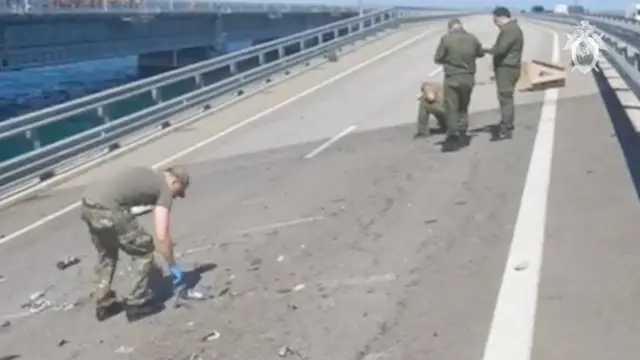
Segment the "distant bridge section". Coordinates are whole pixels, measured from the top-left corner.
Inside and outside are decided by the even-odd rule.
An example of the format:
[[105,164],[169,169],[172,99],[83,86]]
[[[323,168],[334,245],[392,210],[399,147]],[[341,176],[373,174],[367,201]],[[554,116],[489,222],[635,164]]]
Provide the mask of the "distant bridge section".
[[139,3],[114,4],[108,1],[82,3],[73,7],[64,4],[30,3],[26,0],[20,0],[21,7],[8,6],[11,2],[4,2],[0,10],[0,72],[118,57],[138,55],[141,73],[151,75],[211,58],[226,53],[230,43],[240,43],[257,44],[358,15],[359,8],[351,7],[316,5],[221,3],[206,1],[147,1]]

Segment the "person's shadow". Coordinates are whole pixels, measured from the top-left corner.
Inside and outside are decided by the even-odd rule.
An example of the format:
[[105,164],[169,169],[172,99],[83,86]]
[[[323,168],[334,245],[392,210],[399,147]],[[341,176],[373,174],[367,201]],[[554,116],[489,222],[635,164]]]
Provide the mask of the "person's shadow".
[[[154,295],[154,299],[158,302],[164,304],[174,296],[174,288],[171,276],[169,275],[164,275],[162,269],[156,264],[154,264],[149,275],[149,281],[150,287]],[[215,269],[217,265],[213,263],[205,263],[197,266],[193,270],[183,272],[183,280],[186,288],[193,288],[201,281],[202,275]]]

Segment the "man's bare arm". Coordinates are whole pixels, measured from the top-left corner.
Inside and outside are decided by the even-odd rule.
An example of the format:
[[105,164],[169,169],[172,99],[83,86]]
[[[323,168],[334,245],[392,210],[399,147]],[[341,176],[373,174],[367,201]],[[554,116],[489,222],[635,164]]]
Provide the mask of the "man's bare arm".
[[172,240],[170,236],[170,210],[166,207],[157,205],[154,210],[155,220],[155,230],[156,234],[155,239],[155,245],[156,249],[162,256],[168,264],[169,266],[173,266],[175,262]]

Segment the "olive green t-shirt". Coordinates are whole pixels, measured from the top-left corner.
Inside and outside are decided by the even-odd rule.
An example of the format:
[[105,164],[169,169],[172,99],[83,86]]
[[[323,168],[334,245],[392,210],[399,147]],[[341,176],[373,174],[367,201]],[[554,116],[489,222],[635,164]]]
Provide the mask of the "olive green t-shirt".
[[145,167],[132,167],[123,170],[106,179],[99,181],[88,186],[83,193],[83,198],[101,205],[110,209],[129,208],[134,206],[157,205],[170,208],[173,198],[172,194],[164,178],[164,174]]

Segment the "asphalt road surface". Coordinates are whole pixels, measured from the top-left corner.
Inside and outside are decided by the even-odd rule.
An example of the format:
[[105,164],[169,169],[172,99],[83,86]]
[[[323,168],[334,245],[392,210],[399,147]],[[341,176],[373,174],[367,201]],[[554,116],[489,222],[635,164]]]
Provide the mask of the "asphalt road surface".
[[[484,127],[499,120],[494,84],[489,83],[490,58],[480,60],[470,119],[474,136],[470,146],[457,153],[442,154],[437,144],[443,135],[415,142],[416,93],[421,80],[442,78],[431,58],[445,24],[407,26],[335,62],[321,67],[20,204],[0,212],[0,322],[11,322],[0,329],[0,356],[21,355],[20,359],[246,359],[401,360],[500,360],[633,359],[639,352],[640,312],[636,311],[640,284],[635,277],[640,266],[636,243],[639,211],[634,172],[627,165],[636,153],[635,136],[623,127],[621,110],[610,115],[595,76],[571,72],[565,88],[517,95],[517,125],[513,141],[491,143]],[[95,255],[75,207],[60,211],[77,200],[85,183],[128,164],[153,165],[179,152],[188,148],[177,161],[189,167],[193,179],[187,198],[176,203],[173,227],[182,266],[187,270],[212,263],[215,268],[202,274],[198,287],[211,286],[217,297],[186,308],[168,308],[156,316],[129,325],[122,316],[97,324],[89,298]],[[553,60],[568,64],[568,55],[560,52],[565,36],[562,29],[520,21],[526,36],[525,59]],[[465,26],[489,46],[497,33],[488,16],[464,18]],[[51,308],[31,315],[21,307],[32,293],[46,289]],[[115,287],[123,296],[128,290],[127,259],[123,257]],[[60,272],[54,264],[68,255],[80,257],[81,263]],[[164,295],[167,282],[157,277],[154,288]]]

